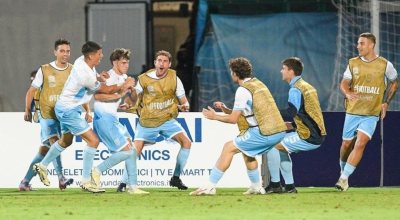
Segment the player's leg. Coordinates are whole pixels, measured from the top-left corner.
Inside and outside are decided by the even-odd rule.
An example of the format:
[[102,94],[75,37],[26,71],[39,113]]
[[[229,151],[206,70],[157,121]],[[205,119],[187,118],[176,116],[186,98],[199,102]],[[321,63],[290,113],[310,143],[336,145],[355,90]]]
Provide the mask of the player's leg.
[[264,194],[266,193],[264,187],[263,189],[260,177],[260,173],[258,168],[258,164],[257,160],[253,157],[247,156],[246,154],[242,154],[244,158],[245,163],[247,168],[247,173],[249,178],[251,182],[250,188],[245,192],[243,193],[244,195],[255,194]]
[[[135,146],[133,150],[134,152],[134,156],[133,154],[132,158],[128,158],[125,162],[125,168],[123,171],[121,182],[117,188],[117,192],[125,192],[126,190],[127,185],[137,185],[137,169],[136,162],[138,155],[139,157],[138,153],[137,148],[142,149],[143,149],[144,145],[144,141],[140,140],[135,140],[134,142],[134,146]],[[135,167],[130,174],[128,174],[127,167]]]
[[[268,193],[280,193],[282,192],[282,188],[280,182],[280,163],[281,163],[279,151],[274,146],[267,154],[268,163],[267,163],[271,178],[269,186],[267,186],[266,191]],[[281,143],[277,144],[280,145],[280,144]]]
[[188,187],[182,183],[182,180],[180,179],[180,175],[184,168],[187,162],[188,158],[190,154],[191,142],[188,137],[186,133],[180,124],[175,120],[169,120],[160,126],[160,134],[164,137],[168,139],[172,139],[179,143],[181,147],[177,157],[176,165],[174,171],[173,177],[171,177],[170,182],[170,186],[176,187],[180,190],[187,190]]
[[[136,140],[135,143],[133,146],[132,153],[130,157],[125,161],[125,170],[128,180],[127,182],[129,182],[128,193],[133,194],[149,194],[149,192],[144,191],[138,188],[137,181],[137,163],[136,165],[137,159],[137,155],[136,144],[138,144]],[[142,141],[141,144],[144,144]]]
[[231,163],[232,159],[234,155],[240,152],[240,151],[235,145],[233,141],[230,141],[225,144],[222,152],[216,164],[211,171],[208,182],[206,184],[195,191],[191,192],[190,195],[214,194],[217,193],[215,189],[218,182],[222,177],[224,173],[229,167]]
[[29,166],[26,174],[24,178],[21,182],[19,186],[19,191],[36,191],[36,189],[33,189],[29,183],[36,174],[32,168],[34,164],[41,162],[44,157],[49,149],[48,147],[44,146],[40,146],[39,148],[39,152],[37,153],[36,154],[32,160]]

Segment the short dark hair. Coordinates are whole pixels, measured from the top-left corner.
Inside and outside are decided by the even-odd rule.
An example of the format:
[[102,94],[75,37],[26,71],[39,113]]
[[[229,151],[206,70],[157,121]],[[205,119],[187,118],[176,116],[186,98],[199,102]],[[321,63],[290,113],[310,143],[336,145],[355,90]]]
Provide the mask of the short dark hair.
[[110,57],[110,61],[112,65],[113,63],[113,61],[120,60],[123,58],[127,60],[131,59],[130,58],[130,54],[131,52],[127,49],[121,48],[117,48],[111,53]]
[[101,49],[102,49],[102,46],[99,44],[95,42],[91,41],[87,41],[82,47],[82,51],[81,51],[84,56],[86,57],[91,54],[96,52]]
[[367,33],[363,33],[359,35],[359,37],[363,37],[368,39],[372,41],[374,44],[375,46],[376,42],[376,38],[372,33],[366,32]]
[[295,57],[291,57],[282,61],[282,64],[288,67],[289,70],[293,70],[296,76],[300,76],[301,75],[304,68],[304,65],[300,59],[301,58]]
[[155,60],[157,60],[157,57],[161,55],[163,56],[167,56],[168,57],[170,62],[172,61],[172,55],[167,51],[162,50],[157,52],[156,52],[155,56]]
[[232,72],[233,72],[242,80],[246,78],[252,77],[252,66],[249,60],[245,58],[241,57],[237,58],[234,58],[229,60],[229,66]]
[[59,45],[69,45],[70,47],[70,41],[64,38],[59,38],[61,39],[56,40],[54,46],[55,44],[55,50],[57,50]]

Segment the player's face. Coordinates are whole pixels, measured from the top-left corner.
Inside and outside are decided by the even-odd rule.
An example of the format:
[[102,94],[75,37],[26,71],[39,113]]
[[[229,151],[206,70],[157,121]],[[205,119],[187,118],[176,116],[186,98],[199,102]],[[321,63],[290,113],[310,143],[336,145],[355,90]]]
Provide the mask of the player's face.
[[372,52],[374,47],[374,43],[370,40],[364,37],[360,37],[358,41],[357,48],[360,56],[366,57],[367,56]]
[[68,61],[70,57],[70,46],[66,44],[62,44],[61,46],[60,44],[54,52],[54,56],[55,54],[58,63],[62,64],[66,64]]
[[95,65],[95,66],[100,64],[100,60],[102,59],[103,55],[101,48],[100,50],[99,50],[96,52],[90,55],[94,65]]
[[166,76],[165,75],[170,67],[171,67],[171,63],[168,56],[161,55],[160,54],[154,62],[155,67],[157,72],[157,76],[160,77]]
[[128,72],[129,66],[129,60],[128,60],[124,58],[119,59],[121,60],[113,61],[116,72],[120,74],[126,74]]
[[282,80],[285,81],[289,83],[291,80],[291,72],[286,65],[283,65],[281,71],[280,71],[282,75]]

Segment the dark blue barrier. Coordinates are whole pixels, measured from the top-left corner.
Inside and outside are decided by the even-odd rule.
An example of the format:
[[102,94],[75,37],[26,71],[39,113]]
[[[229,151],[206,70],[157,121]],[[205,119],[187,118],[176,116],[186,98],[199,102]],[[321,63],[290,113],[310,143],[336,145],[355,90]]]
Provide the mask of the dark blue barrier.
[[[344,112],[324,112],[324,117],[328,135],[325,141],[321,147],[313,151],[296,153],[291,155],[293,162],[293,173],[296,186],[320,186],[333,187],[340,175],[339,154],[342,138],[342,132],[345,114]],[[400,147],[398,143],[400,136],[398,125],[400,121],[400,112],[388,112],[384,122],[384,173],[383,186],[400,186]],[[349,178],[350,187],[376,187],[380,185],[381,169],[381,151],[380,122],[379,120],[374,134],[371,140],[367,145],[362,159],[355,171]]]

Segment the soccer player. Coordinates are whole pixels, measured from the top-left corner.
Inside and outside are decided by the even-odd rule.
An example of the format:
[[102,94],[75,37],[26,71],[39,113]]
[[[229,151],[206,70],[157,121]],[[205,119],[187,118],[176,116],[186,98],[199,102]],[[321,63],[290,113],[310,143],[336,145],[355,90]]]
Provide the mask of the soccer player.
[[289,154],[304,151],[314,150],[322,144],[326,135],[324,121],[316,89],[301,78],[304,66],[300,59],[296,57],[292,57],[284,60],[281,72],[283,81],[287,82],[290,86],[288,102],[289,107],[280,111],[282,117],[295,118],[293,123],[287,122],[286,124],[290,133],[286,133],[285,138],[267,153],[268,163],[271,179],[270,185],[266,189],[266,193],[281,193],[282,189],[280,182],[280,169],[285,182],[285,188],[284,192],[289,193],[297,193],[297,189],[295,188],[292,170],[292,161]]
[[227,115],[219,115],[210,107],[203,109],[203,114],[207,119],[216,120],[227,123],[238,124],[240,132],[239,136],[225,144],[222,152],[216,164],[211,171],[208,183],[207,183],[195,191],[191,192],[190,195],[216,194],[216,185],[230,165],[234,155],[238,153],[242,153],[247,169],[247,173],[251,182],[250,188],[242,194],[265,194],[265,189],[262,187],[259,173],[257,160],[254,158],[258,155],[261,155],[267,152],[283,139],[285,135],[286,126],[279,112],[274,99],[265,84],[264,84],[256,78],[252,78],[252,66],[249,60],[245,58],[230,59],[229,63],[231,74],[234,83],[240,85],[236,92],[234,106],[232,110],[224,107]]
[[[139,156],[145,144],[155,144],[159,134],[166,139],[172,139],[179,143],[181,148],[177,156],[177,160],[174,173],[169,182],[171,187],[176,187],[180,190],[187,190],[188,187],[181,182],[180,175],[186,164],[190,152],[191,142],[181,125],[177,122],[178,110],[185,112],[189,111],[189,104],[185,95],[185,91],[182,82],[177,76],[175,71],[170,69],[172,56],[169,52],[161,50],[156,53],[154,62],[155,68],[148,71],[142,74],[138,77],[138,82],[133,93],[136,103],[135,108],[139,117],[139,122],[136,128],[134,144],[138,152]],[[127,182],[126,176],[126,172],[124,171],[122,182],[116,191],[123,192]]]
[[92,182],[91,171],[93,160],[100,141],[87,122],[88,118],[80,118],[81,110],[80,105],[88,103],[95,92],[113,94],[122,89],[126,89],[134,85],[134,80],[130,77],[121,85],[108,86],[102,83],[110,76],[104,70],[99,76],[94,67],[100,64],[100,61],[103,56],[101,45],[95,42],[89,41],[82,46],[82,52],[83,56],[79,57],[75,62],[70,75],[59,98],[56,103],[55,108],[55,113],[58,119],[61,123],[61,130],[62,134],[61,139],[53,144],[47,154],[41,162],[34,165],[33,168],[37,174],[38,173],[41,180],[46,186],[50,185],[47,175],[47,167],[49,163],[68,147],[72,144],[74,134],[80,136],[87,144],[84,151],[83,160],[83,172],[81,186],[82,189],[94,193],[105,192],[94,180]]
[[[132,144],[131,138],[125,126],[120,123],[117,117],[117,110],[122,98],[124,97],[128,90],[123,90],[118,93],[110,94],[96,93],[94,96],[95,100],[94,105],[94,117],[93,126],[95,132],[112,154],[112,155],[96,167],[92,168],[92,174],[95,178],[96,183],[98,186],[101,173],[123,161],[125,161],[126,170],[129,178],[129,184],[130,182],[128,193],[133,194],[147,194],[149,193],[141,190],[137,187],[137,169],[136,164],[137,150]],[[110,56],[110,60],[113,67],[108,73],[110,77],[106,80],[105,84],[109,86],[116,85],[124,83],[127,78],[126,74],[129,67],[130,51],[123,48],[118,48],[114,50]]]
[[[72,68],[72,64],[68,63],[70,56],[70,42],[66,39],[61,38],[55,41],[55,45],[54,53],[56,60],[50,63],[42,65],[37,72],[31,72],[31,85],[26,95],[25,104],[25,111],[24,120],[28,122],[32,122],[32,111],[35,111],[39,114],[35,114],[34,121],[36,122],[40,122],[41,128],[41,145],[38,152],[33,159],[24,178],[19,185],[19,191],[29,191],[34,190],[29,183],[36,174],[32,169],[33,165],[40,162],[48,152],[51,145],[59,139],[60,133],[60,123],[57,119],[54,112],[54,107],[58,96],[59,96],[70,73]],[[62,165],[60,155],[53,160],[53,164],[58,176],[60,190],[64,190],[69,185],[73,183],[73,179],[65,178],[62,172]],[[32,103],[36,103],[37,105],[35,110],[35,104],[32,107]]]
[[[392,63],[374,52],[374,47],[376,43],[376,39],[374,35],[370,33],[362,33],[359,37],[357,47],[359,56],[350,59],[340,86],[341,90],[345,96],[345,103],[346,113],[343,131],[343,139],[340,151],[340,159],[341,175],[338,181],[335,185],[335,188],[341,191],[345,191],[349,189],[348,178],[353,172],[360,161],[367,143],[371,139],[376,127],[376,124],[379,119],[379,113],[382,121],[385,117],[388,106],[396,93],[399,85],[397,73]],[[387,84],[387,78],[391,81],[389,91],[385,101],[383,102],[384,95]]]

